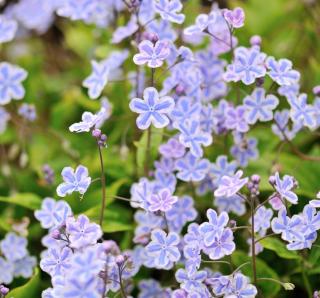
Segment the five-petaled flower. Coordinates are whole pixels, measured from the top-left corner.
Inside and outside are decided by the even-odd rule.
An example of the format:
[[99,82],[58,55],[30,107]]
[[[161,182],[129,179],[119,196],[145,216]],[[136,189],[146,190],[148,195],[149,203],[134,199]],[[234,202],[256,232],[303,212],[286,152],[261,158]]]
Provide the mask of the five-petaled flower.
[[272,111],[276,108],[279,103],[279,101],[277,97],[273,95],[269,95],[265,96],[265,89],[261,88],[256,88],[251,95],[246,96],[244,99],[244,106],[246,110],[245,115],[246,121],[250,124],[255,124],[258,120],[263,122],[272,120],[273,116],[273,112]]
[[221,180],[220,184],[216,190],[215,189],[214,195],[217,197],[223,196],[228,197],[232,196],[238,192],[248,181],[248,178],[241,178],[243,172],[242,170],[238,170],[233,176],[223,176]]
[[281,197],[282,198],[287,200],[291,203],[293,204],[297,204],[298,202],[298,197],[292,190],[296,187],[295,185],[295,181],[293,177],[288,175],[285,175],[282,180],[281,180],[278,172],[276,172],[274,178],[275,176],[275,181],[274,186],[277,192]]
[[148,209],[153,212],[158,211],[166,212],[170,210],[175,202],[177,202],[178,198],[177,196],[173,196],[170,190],[166,188],[162,189],[160,192],[156,194],[152,194],[148,199],[149,205]]
[[282,86],[282,85],[286,85],[288,86],[293,85],[299,81],[300,77],[300,73],[296,70],[292,70],[292,63],[290,60],[286,59],[281,59],[277,62],[274,57],[268,57],[266,61],[266,65],[268,69],[268,70],[267,74],[277,83]]
[[102,237],[102,232],[101,228],[98,224],[94,223],[90,223],[88,217],[84,215],[79,215],[77,220],[73,217],[67,218],[66,225],[66,232],[69,234],[70,246],[71,247],[79,249],[86,246],[91,245],[96,243],[98,239]]
[[0,105],[5,105],[11,101],[11,99],[20,100],[25,96],[25,90],[22,85],[21,82],[27,78],[27,72],[23,69],[17,66],[10,64],[6,62],[2,62],[0,65]]
[[235,56],[234,60],[232,64],[228,65],[227,70],[224,75],[224,79],[227,81],[232,81],[237,82],[241,80],[245,85],[249,85],[253,83],[257,77],[258,78],[264,77],[266,73],[266,69],[264,63],[265,57],[266,59],[266,54],[260,52],[258,47],[247,48],[243,47],[238,47],[234,52]]
[[92,68],[92,72],[83,82],[83,86],[89,89],[88,94],[91,99],[95,99],[99,97],[108,81],[109,72],[109,68],[106,62],[104,61],[98,62],[94,60],[91,61]]
[[17,22],[12,18],[12,19],[7,18],[5,15],[0,15],[0,43],[3,43],[11,41],[14,37],[16,33],[18,26]]
[[183,23],[185,19],[185,15],[180,13],[178,13],[182,10],[183,6],[180,1],[181,0],[160,0],[157,2],[155,2],[155,8],[156,12],[158,12],[163,20],[168,20],[168,21],[176,23],[181,24]]
[[85,166],[80,165],[76,168],[75,172],[71,167],[66,167],[63,169],[61,174],[63,178],[64,182],[57,186],[57,192],[58,196],[63,197],[74,192],[78,192],[82,195],[86,192],[91,182],[91,178],[88,175],[88,170]]
[[169,96],[159,97],[158,91],[153,87],[149,87],[144,90],[143,99],[137,98],[132,99],[130,103],[130,108],[132,111],[140,114],[136,121],[138,128],[143,130],[148,128],[152,124],[157,128],[163,128],[169,124],[169,119],[167,115],[169,113],[173,110],[175,104],[173,99]]
[[179,245],[180,241],[178,234],[170,231],[167,235],[162,229],[154,229],[151,236],[152,241],[146,246],[146,251],[150,257],[154,257],[154,263],[157,268],[165,268],[171,262],[177,262],[180,258],[181,254],[177,246]]
[[82,115],[82,121],[77,123],[72,124],[69,128],[70,131],[79,133],[80,132],[89,132],[97,123],[99,119],[100,119],[98,115],[93,114],[90,112],[84,112]]
[[151,41],[147,40],[144,40],[138,45],[140,53],[134,55],[133,59],[134,63],[138,65],[142,65],[147,63],[148,67],[152,68],[156,68],[162,66],[165,59],[169,56],[170,52],[170,49],[167,41],[158,40],[154,45]]

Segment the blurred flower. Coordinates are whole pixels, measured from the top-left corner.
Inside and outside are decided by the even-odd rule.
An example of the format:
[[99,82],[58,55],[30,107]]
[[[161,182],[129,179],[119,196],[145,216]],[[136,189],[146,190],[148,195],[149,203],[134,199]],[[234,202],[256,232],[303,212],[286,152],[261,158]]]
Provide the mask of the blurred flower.
[[181,0],[160,0],[156,2],[155,3],[155,11],[160,14],[160,15],[163,20],[167,20],[171,22],[181,24],[185,21],[185,16],[186,15],[178,13],[182,10],[183,6],[180,1]]
[[170,210],[175,202],[177,202],[178,198],[177,196],[172,196],[172,194],[170,190],[166,188],[161,190],[158,194],[152,194],[148,199],[149,205],[148,209],[153,212],[158,211],[166,212]]
[[22,237],[19,236],[14,233],[11,232],[6,234],[5,238],[1,241],[0,246],[2,254],[5,256],[8,261],[15,261],[24,258],[27,254],[27,242],[26,238]]
[[226,20],[230,26],[234,28],[238,28],[243,27],[244,24],[245,14],[242,8],[238,7],[234,8],[236,9],[230,10],[226,9],[223,11],[223,15]]
[[15,20],[7,18],[5,15],[0,15],[0,43],[3,43],[8,42],[14,39],[18,26],[17,22]]

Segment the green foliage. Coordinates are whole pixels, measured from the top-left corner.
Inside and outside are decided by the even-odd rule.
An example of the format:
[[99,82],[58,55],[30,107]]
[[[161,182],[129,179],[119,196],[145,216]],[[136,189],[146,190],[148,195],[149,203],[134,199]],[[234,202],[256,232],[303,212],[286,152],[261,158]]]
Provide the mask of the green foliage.
[[265,248],[273,251],[280,257],[286,259],[293,259],[297,260],[301,259],[299,255],[298,255],[296,251],[290,251],[288,250],[283,242],[276,238],[267,237],[269,238],[262,239],[260,242],[261,245]]

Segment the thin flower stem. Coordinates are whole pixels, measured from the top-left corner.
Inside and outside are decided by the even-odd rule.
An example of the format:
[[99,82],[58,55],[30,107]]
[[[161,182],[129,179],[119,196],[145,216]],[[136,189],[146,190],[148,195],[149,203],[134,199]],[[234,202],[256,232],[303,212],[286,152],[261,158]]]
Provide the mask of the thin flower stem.
[[103,279],[103,287],[101,295],[101,298],[104,298],[105,296],[107,286],[108,276],[108,265],[106,260],[105,265]]
[[103,157],[102,153],[101,148],[97,142],[98,148],[100,162],[101,172],[101,179],[102,195],[102,199],[101,206],[99,223],[102,228],[102,226],[104,217],[104,213],[106,205],[106,179],[104,169],[104,164]]
[[118,267],[119,275],[119,281],[121,294],[123,298],[127,298],[127,296],[123,285],[122,276],[122,272],[120,268],[120,266]]
[[232,271],[233,269],[232,264],[228,261],[219,260],[215,261],[203,260],[200,261],[203,263],[218,264],[225,264],[229,266]]
[[237,267],[233,272],[233,274],[239,271],[240,271],[240,269],[247,265],[251,264],[251,261],[247,261],[249,262],[246,262]]
[[269,202],[272,198],[274,198],[275,193],[274,193],[270,196],[264,201],[258,205],[257,205],[255,209],[255,214],[259,208],[260,209],[263,205],[264,205]]
[[280,281],[272,278],[258,278],[257,281],[270,281],[280,284],[282,286],[283,286],[283,282]]
[[312,298],[313,297],[312,292],[312,288],[309,281],[306,271],[304,260],[302,258],[301,263],[302,275],[303,281],[307,291],[308,295],[309,298]]
[[248,206],[251,206],[251,202],[249,201],[247,197],[239,192],[235,193],[242,199],[250,205]]
[[246,229],[250,230],[250,226],[237,226],[230,229],[233,231],[242,229]]
[[255,226],[254,213],[255,215],[254,209],[255,211],[254,202],[254,198],[252,198],[251,203],[251,207],[250,205],[251,211],[251,246],[252,262],[253,280],[253,281],[256,286],[257,280],[256,263],[255,244]]

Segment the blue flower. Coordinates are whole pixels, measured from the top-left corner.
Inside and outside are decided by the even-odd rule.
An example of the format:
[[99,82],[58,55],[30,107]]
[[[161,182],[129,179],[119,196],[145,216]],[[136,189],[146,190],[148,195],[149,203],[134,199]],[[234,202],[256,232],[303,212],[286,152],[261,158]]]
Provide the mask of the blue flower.
[[266,69],[264,65],[264,61],[266,57],[266,54],[260,52],[259,47],[253,47],[248,49],[244,47],[239,47],[234,51],[235,57],[233,63],[230,65],[228,65],[226,73],[224,75],[225,81],[232,81],[237,82],[241,80],[245,85],[253,84],[256,78],[264,77],[266,73]]
[[181,284],[181,288],[186,290],[187,292],[191,292],[191,294],[194,290],[195,292],[199,292],[203,291],[205,287],[204,283],[203,283],[207,276],[207,272],[205,271],[197,271],[193,272],[187,271],[184,269],[178,269],[175,275],[177,281]]
[[217,197],[223,196],[228,197],[230,197],[234,195],[248,182],[248,178],[241,178],[243,171],[239,170],[232,176],[223,176],[219,185],[217,189],[215,190],[214,195]]
[[221,180],[223,176],[230,176],[234,174],[237,167],[237,165],[235,161],[228,162],[228,160],[227,156],[223,155],[219,155],[216,160],[216,162],[211,164],[210,171],[210,175],[211,177],[212,175],[214,184],[217,186],[219,185]]
[[203,151],[202,146],[209,146],[212,142],[212,138],[211,134],[201,131],[200,124],[198,121],[191,120],[193,121],[190,123],[185,123],[187,124],[180,123],[178,127],[181,133],[179,137],[179,139],[180,143],[184,145],[185,147],[190,148],[190,152],[196,157],[202,157],[203,155]]
[[257,290],[255,286],[251,284],[249,284],[249,280],[247,277],[240,273],[236,273],[233,277],[232,281],[231,290],[230,294],[228,295],[231,297],[244,298],[254,298],[257,294]]
[[185,261],[185,265],[188,272],[192,272],[196,271],[200,268],[201,260],[201,248],[199,244],[200,243],[194,242],[184,246],[183,253],[186,260]]
[[245,115],[246,120],[250,124],[255,124],[258,120],[264,122],[272,120],[273,116],[272,111],[276,108],[279,103],[279,101],[277,97],[273,95],[269,95],[265,96],[265,90],[262,88],[256,88],[251,95],[244,97],[244,106],[246,110]]
[[54,199],[50,198],[45,198],[42,203],[41,209],[35,211],[35,215],[36,219],[40,221],[42,227],[46,229],[48,229],[54,227],[58,227],[64,223],[67,217],[72,215],[72,212],[70,206],[64,201],[55,201]]
[[311,105],[307,104],[307,95],[305,94],[301,94],[297,97],[292,97],[288,98],[289,103],[291,107],[290,114],[292,121],[296,123],[300,122],[305,126],[311,129],[315,129],[317,125],[316,112],[316,108]]
[[130,103],[130,108],[132,111],[140,114],[136,121],[138,128],[143,130],[148,128],[152,124],[157,128],[163,128],[169,124],[169,118],[166,116],[174,109],[174,100],[170,97],[167,96],[163,97],[159,97],[158,91],[154,87],[149,87],[144,90],[143,99],[137,98],[132,99]]
[[24,103],[19,107],[18,112],[18,114],[26,120],[32,122],[36,120],[37,116],[35,105],[32,104],[28,104]]
[[311,204],[308,204],[304,207],[302,217],[303,215],[303,233],[306,234],[310,234],[320,229],[320,212],[317,212],[315,208],[313,208]]
[[151,41],[147,40],[143,40],[138,46],[140,53],[134,55],[133,59],[134,63],[138,65],[142,65],[147,63],[148,67],[152,68],[156,68],[162,66],[164,61],[169,55],[169,49],[168,42],[166,41],[161,40],[157,41],[154,45]]
[[218,216],[215,210],[211,209],[208,209],[206,213],[209,222],[205,222],[200,225],[199,228],[199,232],[203,234],[204,236],[204,243],[206,246],[210,246],[215,241],[215,237],[221,235],[229,220],[229,215],[225,212],[223,212]]
[[231,255],[235,249],[235,246],[233,234],[232,230],[229,228],[225,228],[227,229],[223,229],[221,233],[217,233],[213,238],[210,245],[205,244],[203,248],[203,252],[208,255],[210,259],[215,260],[220,259],[227,255]]
[[169,211],[166,212],[166,219],[167,219],[170,231],[174,231],[175,232],[180,233],[182,229],[187,222],[195,220],[197,213],[193,205],[193,199],[189,196],[182,196],[172,207]]
[[200,181],[204,179],[209,169],[210,164],[208,160],[206,159],[199,159],[189,152],[182,158],[178,160],[177,161],[175,165],[177,170],[178,170],[177,177],[179,179],[183,181],[193,181],[195,182]]
[[275,182],[274,186],[277,192],[281,197],[282,198],[287,200],[291,203],[293,204],[297,204],[298,203],[298,199],[297,195],[291,190],[295,188],[295,181],[293,177],[291,176],[285,175],[282,180],[281,180],[278,172],[276,172],[274,178],[275,176]]
[[14,262],[14,276],[17,277],[30,278],[33,274],[33,270],[37,264],[37,261],[35,257],[31,256],[25,256],[25,257]]
[[281,59],[277,62],[274,57],[268,57],[266,61],[266,65],[269,71],[268,70],[268,75],[276,82],[280,85],[285,85],[289,86],[294,84],[298,82],[300,78],[300,74],[297,70],[292,70],[292,63],[290,60],[286,59]]
[[63,178],[64,182],[57,186],[57,192],[58,196],[63,197],[74,192],[78,192],[82,195],[86,192],[91,182],[91,178],[88,175],[88,169],[81,165],[77,167],[75,171],[70,167],[66,167],[62,170],[61,174]]
[[76,277],[71,277],[73,278],[68,279],[63,290],[63,296],[59,296],[61,297],[68,298],[100,298],[102,294],[98,292],[98,281],[100,281],[100,277],[93,277],[89,279],[84,282],[78,281],[80,280]]
[[171,112],[170,116],[173,122],[173,126],[178,129],[180,124],[182,125],[186,122],[199,119],[201,108],[201,104],[199,103],[193,103],[190,99],[190,98],[183,96],[182,98],[181,96],[175,106],[174,110]]
[[[147,26],[147,27],[148,32],[151,32],[155,34],[159,37],[160,40],[165,40],[173,42],[177,39],[178,36],[176,32],[172,27],[172,25],[169,21],[161,20],[158,21],[154,20],[154,21],[149,23]],[[149,1],[145,1],[143,2],[147,2]]]
[[165,157],[168,158],[181,158],[185,153],[185,147],[175,138],[170,138],[167,142],[167,143],[160,145],[159,149],[159,153]]
[[77,123],[72,124],[69,128],[70,131],[79,133],[80,132],[88,132],[95,126],[99,119],[98,115],[93,114],[90,112],[84,112],[82,115],[82,121]]
[[188,27],[184,29],[184,34],[187,35],[192,35],[199,34],[203,33],[204,30],[208,28],[209,25],[214,23],[216,19],[216,15],[215,12],[211,12],[209,15],[205,14],[200,14],[196,17],[195,24]]
[[24,258],[27,254],[27,239],[23,237],[21,237],[12,232],[6,234],[5,238],[1,241],[0,246],[2,254],[3,255],[5,256],[8,261],[15,261]]
[[185,21],[185,16],[186,15],[178,13],[182,10],[183,6],[180,1],[181,0],[160,0],[157,2],[155,2],[155,9],[157,13],[159,13],[162,19],[165,20],[176,23],[181,24]]
[[230,10],[226,9],[223,11],[223,15],[226,20],[231,27],[234,28],[241,28],[244,24],[245,14],[242,8],[238,7],[237,6],[234,10]]
[[165,267],[171,262],[177,262],[180,258],[180,252],[177,246],[180,242],[178,234],[170,231],[167,235],[162,229],[157,229],[152,232],[151,239],[153,240],[146,246],[146,250],[149,256],[154,259],[154,263],[156,267],[160,269]]
[[184,237],[184,242],[188,244],[197,244],[202,249],[204,245],[204,236],[199,230],[199,225],[196,223],[192,223],[188,226],[188,230]]
[[87,216],[80,214],[77,220],[73,217],[69,217],[66,222],[66,231],[69,235],[70,247],[77,248],[82,248],[86,246],[95,244],[100,237],[101,239],[102,233],[101,227],[97,224],[90,222]]
[[130,192],[131,194],[131,201],[130,203],[133,208],[142,208],[146,210],[148,210],[149,202],[148,204],[149,197],[153,194],[154,188],[154,183],[149,181],[147,178],[141,178],[138,183],[136,183],[132,184]]
[[10,64],[6,62],[2,62],[0,65],[0,105],[4,105],[8,103],[13,99],[20,100],[25,96],[25,90],[22,85],[21,82],[27,78],[27,72],[23,69],[17,66]]
[[246,110],[244,106],[238,106],[236,107],[229,107],[226,111],[225,125],[228,129],[243,133],[248,131],[249,127],[245,117]]
[[52,277],[56,275],[63,275],[71,269],[70,258],[71,260],[72,253],[73,255],[72,251],[69,247],[65,247],[61,249],[57,248],[50,248],[40,262],[40,265],[41,269],[51,275]]
[[87,247],[84,251],[74,253],[70,261],[72,274],[72,275],[77,276],[78,280],[83,282],[97,275],[100,271],[104,269],[105,262],[99,255],[101,250],[97,246]]
[[235,158],[238,164],[242,167],[243,167],[247,166],[250,159],[254,160],[257,159],[259,154],[257,148],[257,139],[255,138],[248,138],[242,137],[240,138],[235,140],[235,144],[231,147],[230,151],[231,155]]
[[172,195],[171,191],[167,188],[165,188],[161,190],[156,194],[152,194],[148,199],[149,205],[148,209],[153,212],[158,211],[166,212],[170,210],[175,202],[177,202],[178,198],[177,196],[172,196]]
[[13,281],[14,265],[12,262],[8,261],[1,257],[0,258],[0,284],[4,283],[5,284],[9,284]]
[[171,298],[171,290],[169,289],[165,289],[160,286],[160,283],[155,280],[151,279],[147,279],[149,280],[142,280],[139,284],[138,286],[140,291],[138,297],[139,298],[154,298],[158,297],[165,298]]
[[[264,207],[266,206],[261,206],[256,212],[254,216],[254,230],[255,232],[260,234],[260,236],[264,236],[266,233],[266,232],[270,227],[271,220],[273,216],[273,212],[272,209],[268,208]],[[250,225],[251,223],[251,218],[250,220]]]
[[12,19],[8,19],[6,16],[2,15],[0,17],[0,43],[3,43],[8,42],[14,39],[18,26],[17,22],[16,21]]
[[108,81],[109,72],[110,72],[109,68],[105,61],[98,62],[94,60],[91,61],[92,68],[92,72],[89,77],[86,78],[83,82],[83,86],[89,89],[88,93],[90,98],[94,99],[98,98],[101,94]]
[[272,220],[271,225],[273,232],[277,234],[281,234],[281,238],[284,240],[289,241],[303,241],[304,239],[303,232],[302,234],[301,228],[303,221],[304,220],[300,217],[302,216],[295,215],[291,218],[287,217],[287,212],[285,208],[281,208],[278,213],[278,217],[277,217]]
[[[135,33],[136,33],[139,28],[137,21],[136,15],[132,15],[128,23],[124,26],[117,27],[117,28],[113,33],[111,43],[116,44],[120,43],[123,40],[131,36]],[[142,2],[146,2],[148,1],[144,1]]]
[[217,208],[219,212],[220,213],[224,211],[228,213],[231,212],[239,216],[244,215],[246,208],[243,199],[238,195],[236,194],[230,197],[217,197],[215,198],[213,203]]

